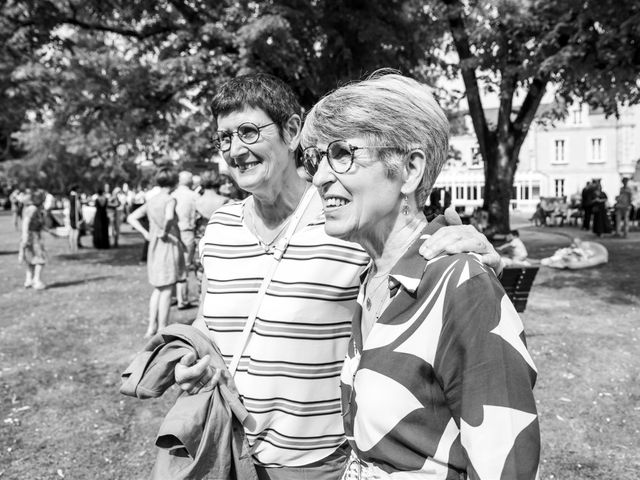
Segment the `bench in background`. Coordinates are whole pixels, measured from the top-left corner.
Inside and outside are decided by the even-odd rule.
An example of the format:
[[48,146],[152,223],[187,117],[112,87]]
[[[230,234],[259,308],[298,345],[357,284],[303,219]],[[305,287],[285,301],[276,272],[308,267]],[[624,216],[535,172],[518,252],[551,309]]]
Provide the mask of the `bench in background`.
[[504,268],[500,281],[505,291],[515,307],[517,312],[524,312],[532,285],[539,268],[538,266],[524,266],[522,267],[510,267]]

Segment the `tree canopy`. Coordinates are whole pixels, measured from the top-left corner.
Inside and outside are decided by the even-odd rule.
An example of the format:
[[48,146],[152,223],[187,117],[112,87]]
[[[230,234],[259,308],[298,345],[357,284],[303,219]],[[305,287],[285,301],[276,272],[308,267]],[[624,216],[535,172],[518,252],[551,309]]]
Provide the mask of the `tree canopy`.
[[[520,150],[548,86],[553,83],[557,98],[565,102],[582,101],[603,109],[608,114],[616,114],[620,103],[637,103],[640,99],[640,4],[633,0],[586,0],[526,0],[522,1],[506,0],[480,1],[442,0],[433,4],[433,24],[446,23],[445,50],[455,50],[456,58],[445,70],[461,76],[464,82],[465,95],[485,168],[485,186],[484,207],[489,213],[489,221],[495,230],[509,231],[509,202]],[[498,119],[495,125],[488,125],[481,97],[481,88],[495,92],[499,99]],[[520,105],[515,104],[517,93],[524,97]]]
[[[465,89],[459,96],[441,88],[441,100],[449,107],[462,97],[466,100],[484,161],[487,184],[485,204],[493,222],[505,229],[504,211],[517,165],[518,153],[548,85],[553,84],[559,99],[581,99],[614,115],[619,104],[639,102],[638,77],[640,69],[640,6],[636,0],[339,0],[41,0],[3,0],[0,24],[0,160],[20,159],[24,171],[45,172],[44,165],[53,162],[75,168],[82,181],[117,179],[131,174],[140,158],[154,161],[167,156],[180,160],[205,160],[211,157],[213,127],[207,105],[220,82],[247,71],[265,71],[281,77],[294,88],[306,108],[335,87],[387,66],[430,83],[447,86],[439,80],[462,78]],[[487,124],[481,98],[482,90],[494,91],[500,101],[497,125]]]

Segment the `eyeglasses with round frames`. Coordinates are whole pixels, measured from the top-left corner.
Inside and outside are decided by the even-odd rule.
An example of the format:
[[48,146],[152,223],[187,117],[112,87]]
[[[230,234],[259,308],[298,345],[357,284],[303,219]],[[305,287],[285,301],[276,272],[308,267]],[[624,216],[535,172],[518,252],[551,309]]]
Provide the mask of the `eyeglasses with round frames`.
[[234,134],[245,144],[250,145],[254,144],[259,140],[261,131],[263,128],[276,124],[273,122],[260,126],[258,126],[250,122],[246,122],[239,125],[235,131],[228,131],[220,130],[216,132],[217,136],[217,146],[221,152],[228,152],[231,148],[232,138]]
[[303,166],[308,175],[312,177],[317,173],[318,167],[323,157],[327,158],[330,168],[337,173],[345,173],[349,171],[353,164],[354,160],[354,155],[357,150],[366,149],[398,148],[394,146],[355,146],[344,140],[337,140],[328,144],[327,149],[323,151],[316,146],[310,146],[304,149],[302,153],[303,159]]

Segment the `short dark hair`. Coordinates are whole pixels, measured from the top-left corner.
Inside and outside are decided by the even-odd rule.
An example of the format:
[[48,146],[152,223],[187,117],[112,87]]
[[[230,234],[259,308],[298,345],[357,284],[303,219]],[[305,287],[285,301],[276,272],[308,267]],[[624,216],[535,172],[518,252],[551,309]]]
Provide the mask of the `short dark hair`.
[[32,192],[31,197],[31,202],[33,205],[40,206],[43,204],[46,196],[44,191],[43,191],[39,189]]
[[283,133],[286,123],[293,114],[302,115],[302,109],[294,92],[286,83],[273,75],[262,73],[256,73],[239,76],[222,84],[215,94],[211,104],[211,110],[214,117],[249,108],[261,109],[278,125],[281,138],[283,138]]
[[156,175],[155,179],[158,186],[163,187],[175,187],[178,182],[178,175],[172,168],[168,167],[164,167],[159,169]]
[[218,175],[212,171],[207,171],[201,174],[200,186],[204,189],[214,189],[218,188],[220,184]]

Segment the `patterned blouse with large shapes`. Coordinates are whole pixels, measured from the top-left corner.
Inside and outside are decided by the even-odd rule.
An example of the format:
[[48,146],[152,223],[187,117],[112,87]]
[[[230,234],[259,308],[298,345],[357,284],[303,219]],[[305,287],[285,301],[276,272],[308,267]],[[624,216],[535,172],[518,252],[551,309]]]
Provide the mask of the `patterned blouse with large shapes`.
[[[539,461],[540,440],[538,419],[532,390],[536,379],[536,368],[526,348],[523,324],[494,274],[486,268],[473,253],[439,257],[428,262],[417,253],[424,234],[395,266],[389,276],[391,301],[362,344],[359,309],[355,314],[351,339],[341,378],[343,413],[347,438],[360,459],[389,473],[402,472],[401,478],[439,479],[520,480],[536,478]],[[429,224],[423,233],[431,233]],[[362,290],[358,302],[363,305]]]

